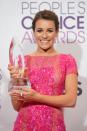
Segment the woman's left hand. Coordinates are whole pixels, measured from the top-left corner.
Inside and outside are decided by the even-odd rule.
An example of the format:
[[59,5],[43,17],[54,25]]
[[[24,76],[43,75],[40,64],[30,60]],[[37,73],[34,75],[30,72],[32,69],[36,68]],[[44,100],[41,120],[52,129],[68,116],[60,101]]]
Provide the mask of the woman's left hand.
[[23,88],[19,88],[16,90],[20,90],[22,98],[23,98],[24,102],[30,102],[28,103],[33,102],[37,101],[38,97],[39,97],[40,93],[39,93],[33,89],[24,87]]

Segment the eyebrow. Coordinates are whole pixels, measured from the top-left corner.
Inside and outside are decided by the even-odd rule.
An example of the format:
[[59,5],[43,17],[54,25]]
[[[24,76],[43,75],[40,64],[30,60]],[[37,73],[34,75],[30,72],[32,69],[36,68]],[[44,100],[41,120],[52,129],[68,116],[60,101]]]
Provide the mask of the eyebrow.
[[[54,28],[46,28],[49,29],[54,30]],[[42,28],[35,28],[38,29],[44,29]]]

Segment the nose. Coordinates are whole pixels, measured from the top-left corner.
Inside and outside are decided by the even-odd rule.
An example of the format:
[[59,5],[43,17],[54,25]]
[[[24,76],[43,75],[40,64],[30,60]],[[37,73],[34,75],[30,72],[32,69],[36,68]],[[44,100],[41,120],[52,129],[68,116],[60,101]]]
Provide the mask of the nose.
[[43,33],[42,37],[45,38],[47,38],[48,34],[47,36],[47,32],[43,32]]

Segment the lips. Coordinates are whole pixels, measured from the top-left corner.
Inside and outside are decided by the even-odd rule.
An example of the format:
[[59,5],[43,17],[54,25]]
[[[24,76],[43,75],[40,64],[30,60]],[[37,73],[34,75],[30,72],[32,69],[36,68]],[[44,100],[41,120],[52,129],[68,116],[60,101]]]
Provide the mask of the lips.
[[48,40],[40,40],[41,43],[46,44],[50,41]]

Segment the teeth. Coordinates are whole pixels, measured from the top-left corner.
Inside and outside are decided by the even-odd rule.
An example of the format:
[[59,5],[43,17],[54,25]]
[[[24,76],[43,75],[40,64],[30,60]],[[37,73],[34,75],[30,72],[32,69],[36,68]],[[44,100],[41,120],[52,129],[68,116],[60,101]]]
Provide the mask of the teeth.
[[43,40],[41,40],[41,42],[46,43],[49,41]]

